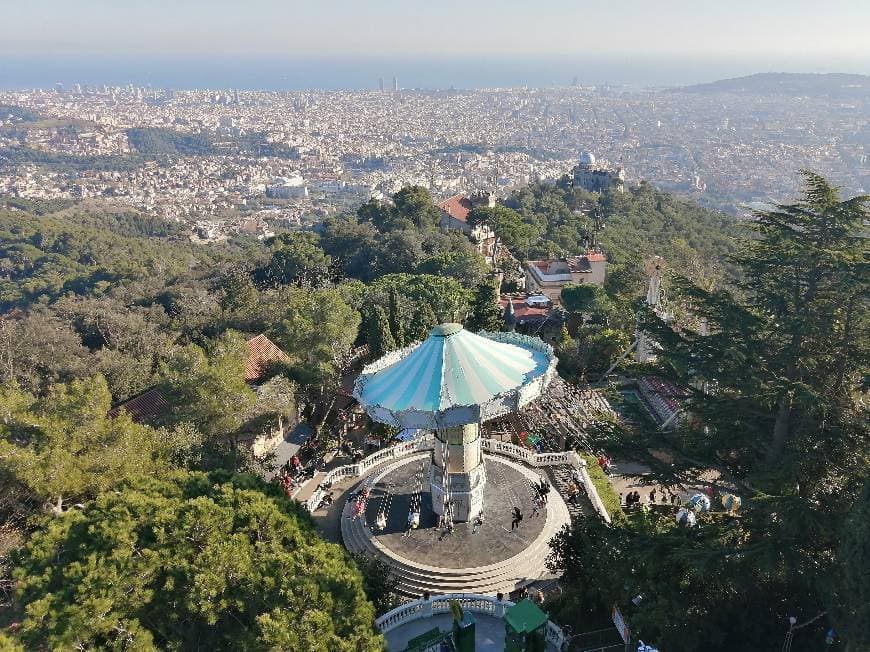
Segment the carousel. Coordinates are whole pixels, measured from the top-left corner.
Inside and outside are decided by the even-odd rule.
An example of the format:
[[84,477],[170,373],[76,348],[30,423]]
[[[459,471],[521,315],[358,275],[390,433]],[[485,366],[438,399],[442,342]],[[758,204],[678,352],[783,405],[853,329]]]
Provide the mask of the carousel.
[[487,478],[480,434],[480,423],[520,409],[540,396],[555,374],[556,359],[550,346],[538,339],[514,333],[471,333],[457,323],[437,325],[424,342],[392,353],[365,367],[354,388],[354,395],[373,420],[403,429],[416,429],[434,432],[435,444],[427,481],[433,510],[449,523],[471,521],[483,512]]
[[567,506],[557,491],[550,492],[546,470],[525,464],[527,448],[482,439],[480,424],[519,410],[541,396],[555,376],[556,359],[550,346],[538,339],[513,333],[469,332],[457,323],[436,325],[425,341],[393,352],[365,367],[354,385],[354,395],[373,420],[401,429],[402,433],[417,433],[416,438],[385,450],[385,458],[361,477],[342,511],[341,530],[343,543],[353,553],[374,557],[389,565],[398,582],[398,591],[409,596],[457,592],[505,594],[547,578],[546,559],[551,538],[571,521]]

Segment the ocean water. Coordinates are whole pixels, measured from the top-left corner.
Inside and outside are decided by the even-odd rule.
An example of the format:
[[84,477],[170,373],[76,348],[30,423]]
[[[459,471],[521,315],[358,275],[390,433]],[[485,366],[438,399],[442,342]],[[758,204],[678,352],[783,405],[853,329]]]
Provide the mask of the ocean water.
[[47,88],[55,84],[114,85],[131,84],[176,89],[307,90],[378,89],[378,78],[383,78],[385,87],[391,90],[394,76],[403,89],[460,89],[527,86],[541,88],[570,85],[576,80],[581,85],[610,85],[637,88],[687,85],[760,72],[848,72],[870,74],[870,59],[828,59],[760,58],[641,57],[589,55],[534,57],[353,57],[349,56],[291,57],[93,57],[12,57],[0,55],[0,89]]

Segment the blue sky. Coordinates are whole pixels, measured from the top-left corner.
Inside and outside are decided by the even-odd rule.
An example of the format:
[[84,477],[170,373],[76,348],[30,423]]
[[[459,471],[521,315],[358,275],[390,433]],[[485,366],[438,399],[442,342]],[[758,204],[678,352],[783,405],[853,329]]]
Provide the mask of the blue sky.
[[772,55],[822,61],[825,57],[870,58],[870,0],[572,0],[309,0],[146,0],[0,0],[0,55],[252,55],[486,55],[641,54],[746,57]]

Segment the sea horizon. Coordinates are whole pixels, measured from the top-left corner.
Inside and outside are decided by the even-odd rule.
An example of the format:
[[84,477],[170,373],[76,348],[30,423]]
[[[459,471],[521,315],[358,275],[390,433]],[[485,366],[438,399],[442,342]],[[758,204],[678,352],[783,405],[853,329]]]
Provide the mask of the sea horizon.
[[829,58],[822,61],[772,57],[714,57],[585,55],[524,57],[462,56],[287,56],[116,56],[42,57],[0,56],[0,90],[47,88],[59,83],[65,85],[112,86],[133,85],[172,89],[226,89],[276,91],[337,90],[377,90],[381,78],[386,90],[392,89],[394,76],[402,89],[435,90],[531,87],[538,88],[572,86],[611,86],[632,89],[671,87],[701,83],[765,72],[842,73],[870,74],[870,59]]

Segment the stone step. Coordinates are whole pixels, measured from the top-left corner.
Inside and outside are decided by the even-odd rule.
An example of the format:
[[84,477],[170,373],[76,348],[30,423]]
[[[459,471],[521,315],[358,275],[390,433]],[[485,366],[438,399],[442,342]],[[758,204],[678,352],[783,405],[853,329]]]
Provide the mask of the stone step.
[[548,523],[531,547],[524,552],[519,564],[509,560],[481,569],[421,568],[387,556],[370,541],[368,532],[361,522],[343,518],[342,529],[347,548],[354,552],[361,552],[388,561],[398,582],[398,590],[405,595],[418,596],[425,592],[433,593],[456,592],[474,592],[486,594],[507,593],[537,580],[542,573],[538,559],[549,554],[549,541],[556,532],[561,519],[548,517]]
[[345,533],[349,549],[353,552],[369,554],[389,561],[391,567],[413,576],[425,576],[445,582],[460,581],[465,582],[470,580],[478,581],[507,574],[526,574],[534,568],[540,567],[537,563],[538,555],[546,555],[549,551],[549,541],[558,529],[554,526],[546,529],[532,546],[524,552],[522,558],[528,562],[519,564],[509,559],[490,567],[469,569],[441,567],[422,567],[407,563],[387,555],[369,542],[364,532],[357,530]]
[[[354,520],[345,517],[350,509],[350,501],[344,505],[339,529],[345,546],[352,553],[370,556],[388,563],[398,583],[397,590],[404,595],[418,597],[427,591],[431,594],[450,593],[478,593],[492,595],[500,592],[506,594],[522,586],[533,583],[546,573],[542,561],[550,553],[549,542],[563,524],[583,515],[582,507],[566,504],[561,499],[551,502],[546,511],[547,521],[533,543],[521,554],[486,567],[466,568],[433,567],[406,562],[390,555],[373,542],[371,531],[361,518]],[[552,485],[562,493],[571,473],[571,468],[553,467],[539,470],[548,476]],[[378,474],[372,474],[363,479],[355,489],[366,485],[371,486]],[[530,478],[525,488],[531,496],[536,492]]]

